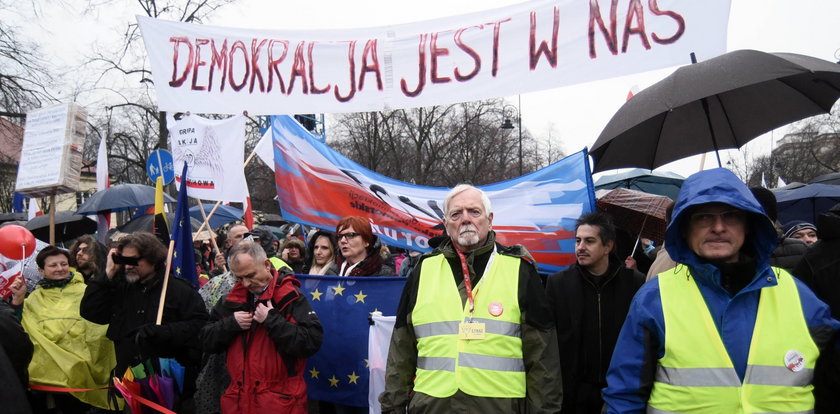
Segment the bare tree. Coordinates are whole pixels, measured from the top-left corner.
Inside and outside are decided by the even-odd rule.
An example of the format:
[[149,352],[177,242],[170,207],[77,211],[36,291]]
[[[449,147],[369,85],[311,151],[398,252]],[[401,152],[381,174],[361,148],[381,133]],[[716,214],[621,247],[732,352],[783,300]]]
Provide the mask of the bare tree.
[[[117,46],[100,46],[86,64],[100,74],[90,87],[98,91],[110,93],[105,106],[106,115],[101,115],[96,118],[107,123],[98,125],[98,129],[107,132],[110,174],[117,180],[128,182],[143,182],[145,178],[145,158],[154,148],[168,148],[168,133],[165,113],[157,110],[152,94],[154,85],[144,49],[138,24],[133,21],[127,24]],[[201,23],[216,10],[236,0],[136,0],[136,4],[146,16],[193,23]],[[90,3],[90,8],[122,6],[122,2],[111,0],[100,0]]]
[[[21,113],[42,106],[44,102],[54,101],[47,88],[53,79],[49,71],[49,66],[43,57],[37,44],[25,39],[17,32],[16,28],[5,21],[0,26],[0,110],[7,116]],[[17,5],[10,1],[0,0],[0,11],[11,12]]]
[[[498,98],[457,104],[381,112],[345,114],[339,117],[335,130],[336,142],[331,143],[337,150],[367,168],[396,179],[431,186],[450,186],[465,181],[480,184],[495,182],[518,176],[519,131],[502,129],[504,101]],[[542,167],[536,141],[528,131],[522,131],[523,143],[523,165],[526,172]]]
[[796,182],[808,183],[816,177],[823,174],[840,171],[840,105],[836,105],[832,114],[818,116],[806,119],[794,124],[790,132],[780,139],[771,154],[759,156],[744,163],[749,165],[750,171],[742,177],[751,185],[760,185],[762,174],[768,184],[775,184],[778,176],[787,183]]

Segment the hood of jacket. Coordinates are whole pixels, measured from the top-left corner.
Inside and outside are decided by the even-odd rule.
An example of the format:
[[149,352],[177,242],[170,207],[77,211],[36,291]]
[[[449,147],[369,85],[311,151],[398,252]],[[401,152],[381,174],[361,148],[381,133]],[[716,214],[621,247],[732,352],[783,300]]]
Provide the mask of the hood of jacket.
[[837,204],[828,211],[819,215],[816,220],[816,225],[819,230],[818,234],[819,238],[829,240],[840,239],[840,204]]
[[748,213],[746,235],[741,251],[755,257],[758,271],[768,266],[770,256],[778,243],[776,230],[759,203],[745,184],[733,173],[727,169],[717,168],[696,173],[687,178],[684,182],[675,205],[672,220],[667,229],[665,239],[665,248],[674,261],[688,265],[692,270],[712,266],[702,261],[690,248],[682,234],[687,225],[688,214],[694,206],[710,203],[724,203]]

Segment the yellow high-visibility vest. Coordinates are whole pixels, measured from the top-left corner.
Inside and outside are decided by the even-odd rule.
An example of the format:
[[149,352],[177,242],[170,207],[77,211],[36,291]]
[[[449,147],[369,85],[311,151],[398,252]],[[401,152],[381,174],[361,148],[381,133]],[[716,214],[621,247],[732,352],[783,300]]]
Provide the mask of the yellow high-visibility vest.
[[468,301],[463,304],[452,272],[443,254],[426,258],[422,263],[416,303],[411,315],[417,342],[418,357],[414,390],[438,398],[450,397],[459,389],[469,395],[484,397],[511,398],[524,398],[526,394],[524,360],[523,362],[519,300],[519,269],[521,258],[495,254],[490,267],[473,290],[475,305],[472,322],[484,324],[484,339],[460,339],[459,324],[470,319]]
[[288,267],[289,269],[293,269],[286,262],[281,259],[277,257],[270,257],[269,259],[272,264],[272,265],[275,270],[278,270],[283,267]]
[[665,323],[665,354],[658,362],[654,385],[648,403],[647,413],[801,413],[813,411],[814,405],[812,380],[814,366],[820,352],[810,334],[803,312],[797,287],[792,276],[783,269],[773,268],[778,285],[762,288],[743,384],[738,376],[696,282],[684,265],[659,274],[660,295]]

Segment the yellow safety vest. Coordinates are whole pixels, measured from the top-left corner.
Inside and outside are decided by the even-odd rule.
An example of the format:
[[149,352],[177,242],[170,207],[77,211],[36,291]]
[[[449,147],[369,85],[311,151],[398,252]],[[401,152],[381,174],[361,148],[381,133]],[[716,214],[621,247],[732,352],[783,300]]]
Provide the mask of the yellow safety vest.
[[518,291],[520,258],[496,254],[488,270],[473,290],[475,305],[472,321],[484,324],[485,339],[460,339],[459,328],[460,322],[469,320],[469,301],[463,304],[451,269],[443,255],[432,256],[422,262],[416,303],[411,315],[417,342],[418,357],[414,390],[438,398],[448,397],[460,390],[469,395],[484,397],[511,398],[524,398],[526,394]]
[[738,376],[696,282],[684,265],[659,274],[660,295],[665,323],[665,354],[658,362],[654,385],[648,403],[647,413],[800,413],[811,412],[814,407],[812,379],[814,366],[820,352],[811,336],[804,317],[797,287],[792,276],[783,269],[773,268],[778,282],[776,286],[762,288],[743,384]]
[[282,267],[287,267],[291,270],[291,266],[289,266],[286,262],[281,259],[277,257],[270,257],[269,259],[273,266],[275,270],[279,270]]

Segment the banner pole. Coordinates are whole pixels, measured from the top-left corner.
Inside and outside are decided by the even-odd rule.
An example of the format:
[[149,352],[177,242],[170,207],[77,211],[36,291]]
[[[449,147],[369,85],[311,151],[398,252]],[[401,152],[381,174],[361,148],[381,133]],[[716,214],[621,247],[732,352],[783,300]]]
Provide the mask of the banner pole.
[[168,252],[166,264],[163,284],[161,292],[157,315],[156,318],[156,325],[161,325],[166,295],[167,295],[168,282],[170,274],[171,269],[172,257],[174,249],[175,240],[170,240],[168,248]]
[[51,194],[50,199],[49,224],[49,243],[51,246],[55,246],[55,226],[56,204],[56,196]]
[[[209,217],[204,210],[203,202],[201,199],[197,199],[199,204],[200,210],[204,219],[204,221],[199,231],[199,234],[205,223],[209,223]],[[216,252],[221,252],[214,237],[210,237],[211,243]],[[212,208],[211,215],[220,204],[218,203]],[[222,267],[223,272],[228,272],[225,264]],[[208,230],[213,230],[208,226]]]
[[[199,233],[204,230],[206,226],[209,230],[209,218],[211,218],[221,203],[221,199],[215,203],[209,214],[204,213],[203,204],[200,209],[203,215],[207,214],[206,215],[203,222],[201,226],[197,232]],[[249,164],[256,154],[256,150],[252,150],[248,157],[246,159],[243,165],[243,170]],[[201,200],[199,200],[199,204],[201,204]]]

